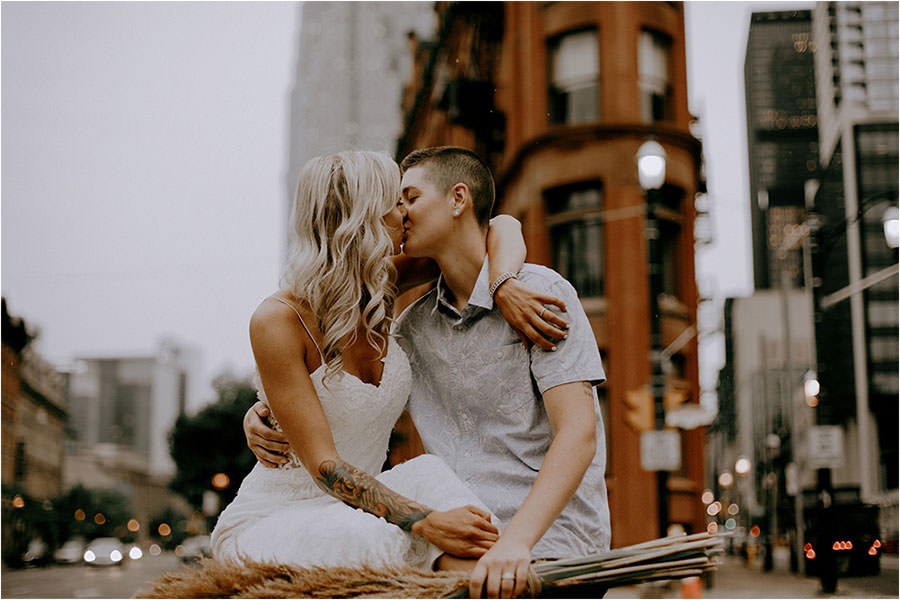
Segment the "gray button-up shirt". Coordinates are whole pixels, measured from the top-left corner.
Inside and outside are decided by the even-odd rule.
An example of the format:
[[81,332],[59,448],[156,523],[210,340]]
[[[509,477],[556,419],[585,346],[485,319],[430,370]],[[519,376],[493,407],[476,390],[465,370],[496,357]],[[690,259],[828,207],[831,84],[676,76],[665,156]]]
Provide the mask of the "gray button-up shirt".
[[[395,332],[410,361],[413,379],[408,408],[427,452],[440,456],[506,525],[524,501],[533,484],[553,437],[541,394],[548,389],[566,383],[582,381],[600,384],[605,378],[595,338],[573,286],[553,270],[527,263],[519,273],[519,280],[533,290],[560,297],[569,311],[561,315],[570,322],[569,338],[557,344],[559,350],[550,353],[535,346],[528,352],[495,306],[489,292],[489,275],[487,257],[467,305],[460,313],[447,299],[444,280],[405,310],[398,319]],[[597,452],[574,496],[532,551],[533,558],[554,558],[587,554],[609,549],[610,527],[605,479],[605,442],[599,407],[595,404]]]

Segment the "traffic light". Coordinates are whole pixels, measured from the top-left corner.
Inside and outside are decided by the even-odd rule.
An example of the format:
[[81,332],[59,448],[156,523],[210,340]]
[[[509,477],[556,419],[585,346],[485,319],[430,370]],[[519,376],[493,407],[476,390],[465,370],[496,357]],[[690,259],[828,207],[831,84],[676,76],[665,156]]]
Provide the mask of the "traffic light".
[[637,389],[626,391],[625,402],[627,406],[627,411],[625,415],[626,422],[636,431],[646,431],[654,429],[655,420],[653,398],[648,385]]
[[674,388],[670,388],[665,391],[663,401],[666,412],[676,409],[686,401],[688,396],[688,391],[686,390]]
[[[648,385],[634,390],[627,391],[625,401],[628,409],[625,416],[627,423],[636,431],[641,432],[655,429],[655,412],[654,399]],[[670,388],[665,391],[663,398],[663,403],[666,411],[674,410],[684,403],[688,396],[688,391],[675,388]]]

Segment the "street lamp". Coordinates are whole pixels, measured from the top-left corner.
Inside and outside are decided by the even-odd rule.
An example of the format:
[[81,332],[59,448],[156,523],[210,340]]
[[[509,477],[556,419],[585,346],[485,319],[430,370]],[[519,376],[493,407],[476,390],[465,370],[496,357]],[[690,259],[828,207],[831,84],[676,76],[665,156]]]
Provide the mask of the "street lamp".
[[[648,248],[650,336],[652,370],[651,385],[654,402],[655,432],[645,432],[644,435],[657,435],[661,442],[665,423],[665,411],[664,407],[665,379],[663,364],[663,349],[661,335],[661,319],[658,298],[662,291],[662,256],[656,207],[658,200],[659,190],[665,182],[666,168],[666,152],[660,144],[652,139],[641,144],[636,156],[639,183],[645,194],[646,200],[646,233]],[[668,533],[668,471],[659,468],[657,475],[659,537],[666,537]]]
[[657,142],[653,140],[648,140],[641,145],[637,152],[638,174],[641,187],[646,191],[659,189],[663,184],[665,180],[666,162],[667,155],[663,147]]
[[884,213],[882,219],[884,234],[887,244],[890,248],[895,249],[900,245],[900,212],[896,206],[889,206]]

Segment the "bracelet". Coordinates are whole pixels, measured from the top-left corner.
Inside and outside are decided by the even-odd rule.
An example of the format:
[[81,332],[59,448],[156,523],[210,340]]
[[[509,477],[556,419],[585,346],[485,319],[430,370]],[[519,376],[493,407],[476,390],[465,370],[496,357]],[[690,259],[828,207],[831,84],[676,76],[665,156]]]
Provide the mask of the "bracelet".
[[496,291],[503,283],[509,279],[517,279],[517,275],[515,273],[507,271],[499,275],[490,286],[489,289],[490,296],[493,298]]

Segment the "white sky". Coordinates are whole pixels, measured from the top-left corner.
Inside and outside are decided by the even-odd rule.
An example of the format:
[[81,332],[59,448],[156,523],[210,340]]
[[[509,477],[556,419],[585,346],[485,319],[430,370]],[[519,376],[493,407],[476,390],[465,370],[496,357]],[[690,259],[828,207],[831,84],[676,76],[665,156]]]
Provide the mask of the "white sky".
[[[208,378],[229,367],[241,374],[252,369],[246,322],[259,300],[275,289],[283,244],[289,98],[297,57],[300,10],[296,3],[8,3],[0,5],[2,28],[2,288],[11,312],[39,331],[38,350],[47,358],[62,365],[79,356],[150,352],[161,335],[173,336],[202,350]],[[689,2],[686,7],[690,109],[701,121],[716,242],[698,257],[698,272],[717,298],[751,292],[745,119],[743,105],[743,62],[750,11],[812,6],[812,2]],[[713,365],[720,350],[712,349],[704,361]]]

